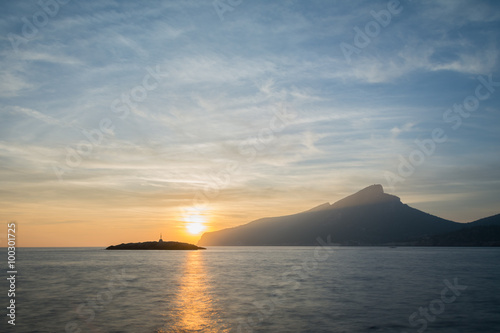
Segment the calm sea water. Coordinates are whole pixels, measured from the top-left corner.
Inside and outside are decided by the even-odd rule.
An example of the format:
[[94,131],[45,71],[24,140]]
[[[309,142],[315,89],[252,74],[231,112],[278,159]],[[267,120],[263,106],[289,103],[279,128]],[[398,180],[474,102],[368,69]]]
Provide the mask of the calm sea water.
[[[18,248],[17,314],[15,330],[8,324],[4,313],[0,327],[2,332],[299,332],[500,332],[500,248],[399,248],[343,247],[322,248],[308,247],[211,247],[205,251],[108,251],[98,248]],[[8,289],[4,280],[2,286],[4,295]]]

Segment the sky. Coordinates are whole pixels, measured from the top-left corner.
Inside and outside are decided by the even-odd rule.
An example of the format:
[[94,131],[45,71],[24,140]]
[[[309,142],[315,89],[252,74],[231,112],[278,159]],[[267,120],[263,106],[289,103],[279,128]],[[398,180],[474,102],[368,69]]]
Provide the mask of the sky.
[[233,0],[199,1],[102,1],[33,0],[0,2],[0,221],[4,222],[0,242],[6,242],[7,222],[16,221],[18,246],[101,246],[129,242],[163,239],[196,243],[202,232],[237,226],[262,217],[286,215],[303,211],[326,202],[332,203],[371,184],[382,184],[386,192],[399,196],[406,205],[461,223],[500,213],[500,73],[499,69],[500,3],[496,1],[264,1]]

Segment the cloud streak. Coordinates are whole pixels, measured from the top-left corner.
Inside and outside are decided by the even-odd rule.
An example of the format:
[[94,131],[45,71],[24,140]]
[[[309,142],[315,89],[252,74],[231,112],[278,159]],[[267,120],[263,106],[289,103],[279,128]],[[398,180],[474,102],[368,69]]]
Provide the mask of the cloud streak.
[[[145,225],[151,228],[164,222],[172,228],[183,216],[178,212],[192,205],[193,194],[214,182],[211,177],[227,168],[231,162],[240,165],[225,188],[210,200],[213,228],[236,225],[264,215],[289,213],[338,199],[369,184],[384,182],[384,171],[398,166],[398,157],[412,151],[415,139],[423,139],[434,127],[444,127],[443,112],[473,92],[479,75],[491,75],[495,82],[499,81],[500,6],[494,2],[438,1],[430,3],[402,2],[403,9],[348,65],[339,45],[353,40],[357,28],[374,19],[371,12],[386,9],[388,1],[358,2],[245,2],[220,19],[210,3],[193,1],[141,4],[132,1],[110,2],[68,2],[34,37],[14,51],[8,33],[22,34],[23,17],[29,18],[41,8],[24,3],[2,4],[0,50],[0,149],[1,205],[16,205],[1,217],[21,220],[32,226],[51,221],[38,219],[35,209],[43,206],[54,221],[77,221],[82,228],[94,218],[84,210],[108,207],[102,219],[111,227],[124,218],[119,209],[127,205],[135,209],[127,223],[145,214]],[[500,193],[492,184],[498,184],[498,153],[499,93],[495,91],[464,123],[460,130],[449,133],[449,140],[438,147],[435,154],[394,193],[415,206],[449,219],[479,218],[494,212]],[[83,133],[96,130],[103,119],[109,119],[113,127],[87,155],[83,150],[81,163],[67,168],[68,149],[77,150],[81,143],[92,139]],[[281,131],[275,131],[267,144],[258,144],[281,105],[298,116]],[[161,68],[161,82],[144,97],[139,92],[149,68]],[[122,101],[135,92],[137,101],[132,101],[126,114],[113,111],[114,100]],[[57,201],[75,204],[82,201],[81,209],[56,207]],[[62,184],[54,172],[53,166],[67,169]],[[482,208],[468,210],[468,199]],[[267,207],[245,215],[241,211],[254,211],[254,207]],[[461,192],[456,198],[448,192]],[[252,148],[256,155],[249,159]]]

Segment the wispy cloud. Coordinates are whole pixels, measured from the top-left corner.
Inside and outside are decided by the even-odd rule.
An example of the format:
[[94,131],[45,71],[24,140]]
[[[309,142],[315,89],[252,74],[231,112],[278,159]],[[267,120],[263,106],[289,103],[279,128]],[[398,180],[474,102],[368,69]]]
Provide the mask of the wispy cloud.
[[[210,2],[187,1],[144,4],[131,1],[109,2],[89,1],[68,3],[38,33],[15,51],[7,37],[10,32],[22,36],[22,17],[32,17],[34,6],[19,2],[3,4],[0,45],[0,176],[3,183],[0,202],[12,204],[11,219],[43,203],[53,212],[53,221],[87,221],[94,217],[85,208],[109,209],[108,221],[126,204],[135,209],[131,216],[147,215],[148,225],[160,222],[148,208],[174,222],[180,218],[176,211],[193,204],[193,195],[213,183],[213,176],[236,164],[230,180],[211,200],[219,227],[246,222],[240,211],[262,204],[272,213],[288,213],[290,208],[306,209],[323,201],[332,201],[370,184],[384,182],[383,171],[397,167],[400,158],[415,148],[415,139],[426,139],[434,127],[443,128],[449,137],[397,193],[438,215],[450,218],[461,217],[465,208],[439,211],[439,202],[450,205],[454,199],[463,208],[468,198],[490,213],[495,204],[480,204],[481,190],[498,199],[498,174],[490,167],[498,165],[499,86],[455,132],[443,119],[443,112],[475,92],[478,75],[492,75],[494,83],[500,81],[499,67],[500,7],[496,3],[463,1],[403,2],[403,10],[348,64],[339,46],[343,42],[353,43],[356,27],[363,29],[373,18],[370,12],[385,9],[387,1],[360,2],[244,2],[221,21]],[[268,131],[278,110],[284,107],[297,116],[281,130]],[[159,68],[162,76],[154,90],[144,90],[149,68]],[[85,133],[98,131],[103,120],[113,128],[95,144]],[[53,207],[56,201],[85,203],[80,210]],[[82,160],[68,167],[69,152],[76,152]],[[54,172],[54,166],[66,168],[62,184]],[[112,108],[117,99],[126,116]],[[464,196],[450,197],[448,191],[461,191]],[[84,152],[85,144],[91,144],[91,153]],[[429,192],[434,205],[423,197]]]

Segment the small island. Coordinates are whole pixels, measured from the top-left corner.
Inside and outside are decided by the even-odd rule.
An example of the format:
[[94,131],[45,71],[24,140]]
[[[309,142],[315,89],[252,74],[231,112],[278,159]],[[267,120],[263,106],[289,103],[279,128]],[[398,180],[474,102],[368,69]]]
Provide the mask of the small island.
[[155,241],[132,243],[124,243],[117,245],[112,245],[106,248],[106,250],[204,250],[207,248],[197,246],[192,244],[172,241],[163,241],[160,235],[159,241]]

